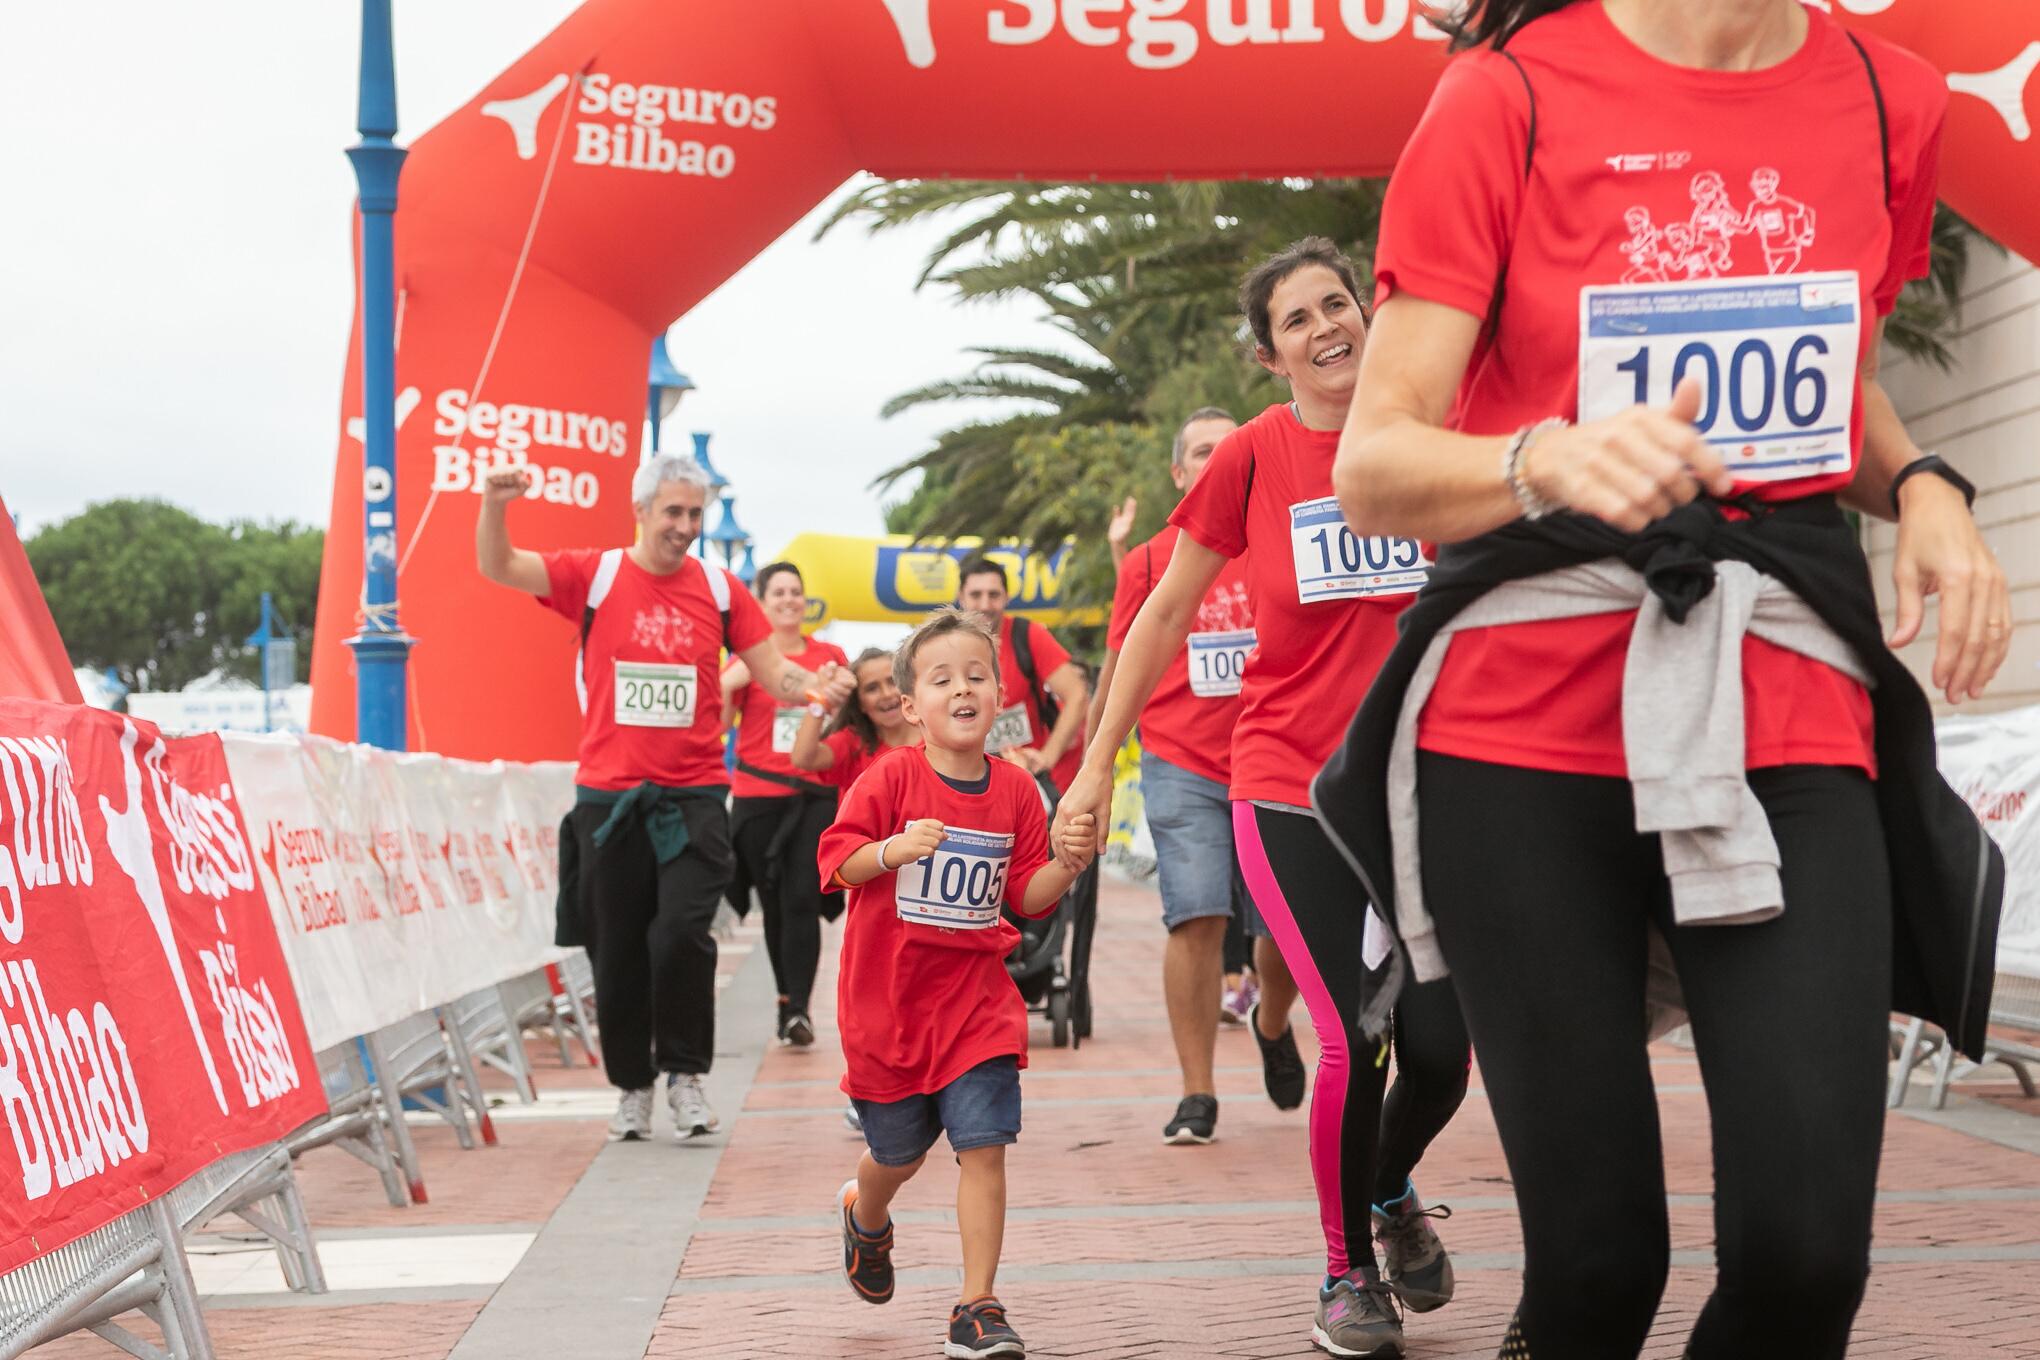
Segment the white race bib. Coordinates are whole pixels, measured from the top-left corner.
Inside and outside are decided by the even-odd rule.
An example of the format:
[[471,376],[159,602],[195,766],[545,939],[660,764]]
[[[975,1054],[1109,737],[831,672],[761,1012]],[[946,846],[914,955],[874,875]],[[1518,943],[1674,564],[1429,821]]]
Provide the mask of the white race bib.
[[1190,687],[1194,695],[1201,698],[1220,698],[1236,696],[1241,692],[1241,681],[1246,658],[1257,642],[1254,629],[1233,631],[1191,633],[1188,640],[1188,663]]
[[1717,279],[1693,283],[1616,285],[1582,288],[1578,420],[1585,422],[1614,415],[1634,404],[1664,405],[1681,378],[1694,375],[1706,389],[1697,427],[1740,482],[1789,480],[1848,470],[1851,465],[1851,430],[1860,337],[1860,288],[1854,270],[1829,273]]
[[806,706],[778,707],[774,715],[772,727],[772,750],[778,754],[791,754],[797,735],[807,714]]
[[898,916],[904,921],[950,929],[986,929],[997,923],[1004,898],[1014,834],[945,827],[942,844],[928,857],[896,870],[895,893]]
[[615,662],[615,721],[622,726],[665,728],[685,728],[694,725],[698,685],[696,666],[688,664],[619,661]]
[[1424,584],[1430,564],[1416,540],[1376,536],[1360,539],[1346,525],[1335,497],[1295,503],[1290,507],[1293,554],[1299,602],[1305,604],[1347,599],[1405,595],[1417,591]]
[[1023,701],[1001,711],[996,717],[986,737],[985,749],[995,754],[1012,748],[1032,745],[1034,736],[1028,706]]

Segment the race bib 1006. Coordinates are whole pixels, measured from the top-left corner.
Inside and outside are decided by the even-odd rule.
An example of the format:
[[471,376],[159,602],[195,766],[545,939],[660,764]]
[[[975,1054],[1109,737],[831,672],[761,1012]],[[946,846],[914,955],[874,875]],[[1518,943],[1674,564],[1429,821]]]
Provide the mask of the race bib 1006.
[[995,753],[1033,744],[1033,730],[1027,706],[1023,701],[999,712],[988,733],[985,745],[987,750]]
[[794,747],[797,735],[807,714],[805,706],[780,707],[775,711],[772,728],[772,750],[777,754],[790,754]]
[[687,664],[616,661],[615,666],[615,721],[622,726],[665,728],[691,727],[695,722],[697,691],[697,667]]
[[1335,498],[1328,497],[1294,504],[1290,507],[1293,556],[1300,604],[1348,599],[1403,595],[1415,592],[1424,584],[1430,563],[1415,540],[1377,536],[1359,538],[1348,528]]
[[1240,693],[1245,660],[1256,644],[1256,632],[1252,629],[1234,631],[1193,633],[1189,636],[1187,654],[1190,685],[1193,695],[1202,698],[1220,698],[1236,696]]
[[1004,898],[1014,834],[945,827],[942,844],[930,856],[896,870],[895,894],[898,917],[907,922],[951,929],[986,929],[997,923]]
[[1740,482],[1782,481],[1844,471],[1852,466],[1851,424],[1855,399],[1860,335],[1860,290],[1856,272],[1591,287],[1582,290],[1578,420],[1605,419],[1635,404],[1664,405],[1682,378],[1697,377],[1705,390],[1696,426]]

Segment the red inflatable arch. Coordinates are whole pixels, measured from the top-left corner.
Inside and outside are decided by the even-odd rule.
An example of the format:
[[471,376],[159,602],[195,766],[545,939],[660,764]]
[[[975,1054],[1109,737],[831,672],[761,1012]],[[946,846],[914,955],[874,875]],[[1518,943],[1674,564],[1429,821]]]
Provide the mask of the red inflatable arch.
[[[637,460],[650,340],[859,169],[890,177],[1133,179],[1380,175],[1390,171],[1445,59],[1444,45],[1411,0],[592,0],[410,151],[397,218],[400,581],[403,620],[413,634],[411,743],[465,757],[568,758],[575,748],[569,632],[525,600],[480,580],[472,563],[475,467],[501,455],[541,468],[538,497],[515,516],[519,539],[536,547],[622,542],[629,535],[628,481]],[[1827,0],[1839,17],[1914,49],[1948,74],[1954,98],[1944,150],[1943,194],[1983,230],[2040,259],[2040,150],[2028,122],[2029,79],[2040,60],[2040,11],[2028,0]],[[343,638],[353,633],[361,571],[360,443],[345,427],[359,416],[359,341],[351,347],[314,660],[314,729],[344,738],[354,733],[354,684]]]

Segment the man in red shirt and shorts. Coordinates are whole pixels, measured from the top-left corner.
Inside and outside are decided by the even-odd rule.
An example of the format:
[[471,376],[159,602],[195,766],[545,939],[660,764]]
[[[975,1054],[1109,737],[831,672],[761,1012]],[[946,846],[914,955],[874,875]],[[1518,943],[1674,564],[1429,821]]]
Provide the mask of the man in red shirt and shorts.
[[506,507],[536,489],[528,472],[515,466],[489,474],[477,525],[478,566],[485,578],[531,594],[579,627],[582,647],[575,678],[584,713],[571,829],[579,868],[578,920],[562,920],[563,943],[586,943],[593,961],[607,1075],[622,1093],[610,1136],[635,1141],[650,1137],[655,1078],[663,1070],[677,1138],[712,1133],[720,1124],[701,1085],[714,1053],[716,943],[711,930],[717,905],[733,869],[717,678],[725,646],[744,660],[756,682],[787,701],[820,687],[824,679],[787,663],[759,604],[726,571],[687,554],[699,532],[710,491],[707,475],[690,457],[664,455],[640,466],[631,485],[639,538],[630,548],[534,552],[513,547],[507,532]]

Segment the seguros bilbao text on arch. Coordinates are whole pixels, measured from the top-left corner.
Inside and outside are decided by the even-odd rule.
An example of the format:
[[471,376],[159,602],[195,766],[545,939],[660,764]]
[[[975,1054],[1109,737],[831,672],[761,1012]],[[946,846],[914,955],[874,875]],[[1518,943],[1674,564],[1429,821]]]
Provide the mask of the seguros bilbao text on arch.
[[474,437],[476,445],[435,443],[432,491],[482,493],[489,473],[507,467],[523,467],[533,478],[526,498],[587,509],[599,503],[600,483],[595,473],[560,464],[535,462],[526,452],[534,447],[566,453],[594,453],[622,459],[629,448],[626,423],[576,411],[514,403],[472,401],[466,389],[446,389],[436,398],[433,434],[446,438]]

